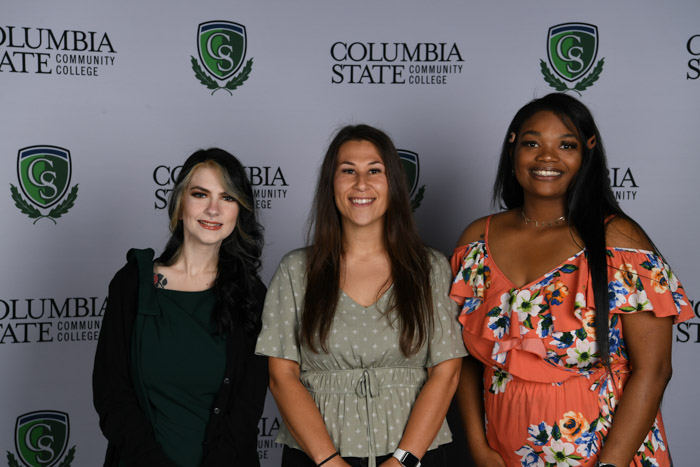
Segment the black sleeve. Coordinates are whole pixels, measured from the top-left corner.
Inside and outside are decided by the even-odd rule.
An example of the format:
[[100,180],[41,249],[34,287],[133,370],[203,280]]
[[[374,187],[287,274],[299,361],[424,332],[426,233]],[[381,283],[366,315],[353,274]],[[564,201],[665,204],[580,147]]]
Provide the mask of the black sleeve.
[[115,466],[119,458],[129,466],[140,466],[174,467],[156,441],[152,426],[139,404],[133,386],[131,374],[131,336],[136,314],[138,291],[138,272],[135,264],[129,263],[117,273],[110,284],[106,310],[103,319],[95,357],[93,372],[93,402],[99,416],[100,427],[109,444],[106,465],[110,465],[109,458],[113,458]]

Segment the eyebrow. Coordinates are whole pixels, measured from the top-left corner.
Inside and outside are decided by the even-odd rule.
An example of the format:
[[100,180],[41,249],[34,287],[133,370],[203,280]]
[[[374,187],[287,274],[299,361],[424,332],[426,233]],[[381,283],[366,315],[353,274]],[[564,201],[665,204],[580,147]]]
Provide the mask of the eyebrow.
[[[347,164],[348,165],[353,165],[351,166],[357,165],[353,162],[349,161],[341,161],[339,165]],[[367,164],[370,165],[374,165],[379,164],[384,165],[382,161],[373,161]]]
[[[528,130],[528,131],[523,132],[523,136],[528,135],[541,136],[541,133],[537,131],[532,130]],[[571,138],[578,139],[578,137],[574,134],[570,133],[566,133],[559,136],[561,138]]]

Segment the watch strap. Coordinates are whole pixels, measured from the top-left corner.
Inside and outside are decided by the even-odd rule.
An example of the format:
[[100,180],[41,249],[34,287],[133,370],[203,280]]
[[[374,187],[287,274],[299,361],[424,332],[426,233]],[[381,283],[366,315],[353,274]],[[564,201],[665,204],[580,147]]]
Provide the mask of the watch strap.
[[399,461],[403,467],[420,467],[421,465],[420,459],[419,459],[409,451],[406,451],[398,447],[393,454],[393,457]]

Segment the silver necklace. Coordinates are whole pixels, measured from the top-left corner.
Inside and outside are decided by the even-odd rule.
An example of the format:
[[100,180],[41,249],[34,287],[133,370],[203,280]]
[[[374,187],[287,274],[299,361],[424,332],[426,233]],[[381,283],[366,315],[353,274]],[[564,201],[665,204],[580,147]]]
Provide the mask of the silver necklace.
[[544,227],[548,227],[559,224],[561,222],[566,220],[566,216],[561,216],[555,219],[548,221],[536,221],[529,218],[525,215],[523,210],[521,208],[521,215],[524,220],[526,224],[534,224],[536,228]]

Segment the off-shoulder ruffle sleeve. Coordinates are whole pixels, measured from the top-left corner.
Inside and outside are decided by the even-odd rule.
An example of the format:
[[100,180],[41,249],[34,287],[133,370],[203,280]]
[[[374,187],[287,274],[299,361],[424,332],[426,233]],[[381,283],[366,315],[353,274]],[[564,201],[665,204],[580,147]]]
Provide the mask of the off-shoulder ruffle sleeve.
[[455,249],[451,259],[451,265],[454,278],[450,293],[450,297],[461,306],[459,320],[464,326],[465,322],[464,317],[478,308],[484,302],[484,292],[490,283],[490,270],[484,263],[487,253],[484,241],[479,241]]
[[[649,311],[654,313],[656,317],[674,317],[674,323],[682,322],[693,317],[693,312],[681,283],[664,260],[658,255],[649,251],[618,248],[609,248],[607,252],[608,256],[608,292],[610,312],[620,314]],[[592,303],[592,291],[589,290],[590,299]]]

